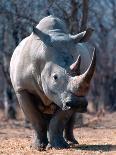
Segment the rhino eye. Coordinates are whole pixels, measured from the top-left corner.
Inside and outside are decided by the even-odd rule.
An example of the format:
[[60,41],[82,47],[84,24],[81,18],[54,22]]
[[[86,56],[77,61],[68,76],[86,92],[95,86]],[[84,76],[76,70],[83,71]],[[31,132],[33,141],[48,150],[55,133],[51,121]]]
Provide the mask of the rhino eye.
[[58,77],[55,73],[53,76],[54,80],[57,80],[58,78]]

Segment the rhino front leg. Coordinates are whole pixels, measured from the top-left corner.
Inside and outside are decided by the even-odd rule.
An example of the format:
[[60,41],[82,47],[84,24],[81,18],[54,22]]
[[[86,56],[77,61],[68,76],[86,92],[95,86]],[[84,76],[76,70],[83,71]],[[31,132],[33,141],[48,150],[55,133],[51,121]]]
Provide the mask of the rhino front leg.
[[58,149],[63,148],[68,148],[69,146],[68,144],[63,137],[63,131],[67,122],[70,118],[73,113],[73,110],[69,109],[71,110],[63,111],[61,110],[57,111],[50,121],[49,128],[49,140],[51,147],[58,148]]
[[69,120],[66,124],[64,132],[64,136],[67,142],[68,140],[69,144],[78,144],[78,142],[74,137],[73,130],[74,126],[75,118],[76,113],[72,114],[72,115]]
[[66,124],[65,129],[64,136],[67,141],[72,144],[78,144],[78,143],[74,137],[73,131],[75,119],[76,112],[83,113],[87,111],[87,107],[88,103],[87,99],[84,97],[78,97],[78,102],[73,102],[68,104],[70,105],[67,106],[71,106],[73,111],[73,113],[69,120]]
[[26,91],[21,91],[16,94],[21,107],[24,113],[27,118],[31,123],[35,131],[34,142],[32,146],[39,150],[41,150],[45,148],[48,143],[47,134],[47,125],[46,121],[42,116],[41,112],[37,109],[36,103],[34,103],[33,96],[29,93]]

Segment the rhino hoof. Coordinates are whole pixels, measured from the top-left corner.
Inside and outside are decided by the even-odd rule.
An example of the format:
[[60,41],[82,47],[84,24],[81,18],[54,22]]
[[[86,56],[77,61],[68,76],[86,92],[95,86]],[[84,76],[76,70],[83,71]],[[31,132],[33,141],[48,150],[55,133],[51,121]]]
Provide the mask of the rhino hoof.
[[75,140],[69,140],[67,141],[70,146],[79,145],[78,141],[74,139]]
[[52,149],[52,147],[50,143],[49,142],[46,148],[46,150],[48,150]]
[[72,136],[71,137],[69,136],[67,137],[65,137],[65,139],[70,146],[72,146],[76,144],[79,144],[77,140]]
[[65,141],[59,142],[58,141],[54,142],[52,145],[51,143],[51,147],[55,148],[56,149],[61,149],[70,148],[70,145],[66,142]]

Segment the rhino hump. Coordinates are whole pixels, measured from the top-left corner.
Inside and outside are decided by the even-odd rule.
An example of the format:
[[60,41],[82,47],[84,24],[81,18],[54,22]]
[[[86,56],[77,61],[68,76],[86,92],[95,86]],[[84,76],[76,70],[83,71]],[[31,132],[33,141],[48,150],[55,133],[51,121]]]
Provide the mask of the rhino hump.
[[64,22],[58,18],[51,15],[49,16],[48,16],[42,19],[36,27],[42,31],[43,32],[47,33],[51,30],[56,30],[54,29],[59,30],[65,33],[68,33],[66,26]]

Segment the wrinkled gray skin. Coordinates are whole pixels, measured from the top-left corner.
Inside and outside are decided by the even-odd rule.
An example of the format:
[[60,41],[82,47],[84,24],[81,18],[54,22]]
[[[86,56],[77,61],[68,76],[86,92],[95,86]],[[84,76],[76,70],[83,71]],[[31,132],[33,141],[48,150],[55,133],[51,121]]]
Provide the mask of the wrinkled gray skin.
[[[40,150],[46,147],[49,140],[49,145],[56,148],[66,148],[70,146],[66,141],[77,143],[73,135],[73,124],[74,116],[76,111],[81,112],[86,111],[87,105],[86,99],[83,94],[79,96],[74,91],[71,81],[73,80],[74,76],[71,72],[70,66],[75,62],[79,54],[81,55],[81,66],[76,73],[72,73],[77,74],[85,72],[91,62],[90,57],[88,50],[83,46],[76,43],[85,41],[88,39],[90,34],[86,37],[86,31],[81,34],[77,39],[73,40],[67,31],[64,23],[60,20],[52,16],[48,16],[41,20],[40,22],[34,30],[34,32],[20,43],[15,50],[11,59],[10,68],[10,75],[13,86],[17,97],[21,107],[29,121],[31,122],[35,131],[35,138],[33,146]],[[63,135],[63,130],[64,131],[64,138]],[[38,32],[37,30],[41,30]]]

